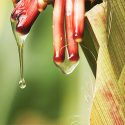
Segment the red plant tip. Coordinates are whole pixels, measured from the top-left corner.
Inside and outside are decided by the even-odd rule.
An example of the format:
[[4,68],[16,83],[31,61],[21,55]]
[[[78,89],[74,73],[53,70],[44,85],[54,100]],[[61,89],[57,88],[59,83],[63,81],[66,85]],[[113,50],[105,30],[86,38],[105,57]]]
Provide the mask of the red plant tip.
[[62,52],[63,51],[62,53],[61,50],[57,51],[58,50],[54,51],[54,57],[53,58],[54,62],[58,65],[62,63],[63,61],[64,63],[65,56],[64,52],[65,52],[63,48]]
[[74,0],[74,38],[76,42],[81,42],[83,37],[84,27],[84,23],[85,9],[85,0]]
[[38,9],[41,13],[47,6],[48,2],[44,0],[38,0]]
[[62,63],[64,61],[65,57],[65,46],[64,48],[65,44],[65,38],[64,33],[65,35],[64,30],[64,22],[65,6],[65,0],[55,0],[54,4],[53,17],[53,38],[54,54],[54,60],[56,64]]
[[[53,19],[53,30],[54,48],[54,61],[58,63],[62,63],[64,61],[65,57],[65,47],[67,47],[68,51],[69,59],[71,62],[75,62],[79,60],[78,43],[76,42],[81,42],[82,40],[83,31],[84,27],[84,12],[85,14],[84,5],[84,0],[55,0],[54,2]],[[67,43],[66,46],[65,46],[64,23],[66,20],[66,39]],[[64,19],[65,17],[65,21]],[[76,35],[77,33],[77,37]],[[80,14],[81,13],[83,14]]]
[[73,23],[74,19],[74,0],[66,0],[66,33],[67,45],[69,57],[69,60],[72,62],[78,61],[79,59],[78,47],[78,43],[74,40],[73,36],[74,32],[74,21]]
[[74,42],[70,45],[68,45],[68,49],[69,59],[71,62],[77,62],[79,59],[79,54],[78,47],[78,43],[74,41],[71,42]]
[[46,4],[41,2],[38,3],[38,0],[20,0],[16,5],[11,15],[11,19],[17,21],[16,30],[18,32],[22,34],[26,34],[29,33],[30,30],[34,22],[38,16],[40,12],[39,11],[40,8],[38,7],[45,7],[44,5]]

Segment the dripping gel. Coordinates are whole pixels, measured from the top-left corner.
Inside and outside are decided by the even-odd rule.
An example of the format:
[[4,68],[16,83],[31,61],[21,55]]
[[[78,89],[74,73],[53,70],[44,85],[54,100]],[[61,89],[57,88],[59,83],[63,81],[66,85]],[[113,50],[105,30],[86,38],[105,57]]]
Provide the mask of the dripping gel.
[[23,70],[24,70],[23,61],[23,53],[24,43],[27,36],[27,34],[25,35],[23,35],[17,32],[16,29],[16,21],[12,20],[11,19],[11,24],[13,32],[13,34],[14,34],[18,49],[19,56],[20,68],[20,75],[19,86],[22,90],[23,89],[26,87],[26,82],[25,82]]

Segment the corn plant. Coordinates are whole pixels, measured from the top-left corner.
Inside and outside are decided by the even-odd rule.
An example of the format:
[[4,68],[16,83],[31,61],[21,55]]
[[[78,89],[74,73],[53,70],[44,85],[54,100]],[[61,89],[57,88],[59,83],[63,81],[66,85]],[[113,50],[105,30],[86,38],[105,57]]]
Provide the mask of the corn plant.
[[[14,83],[9,101],[6,100],[6,105],[4,107],[2,102],[0,106],[3,106],[4,108],[0,112],[6,111],[3,116],[0,115],[2,119],[0,120],[1,124],[21,124],[20,118],[22,118],[22,124],[36,124],[37,123],[46,125],[70,125],[80,124],[80,125],[124,125],[125,124],[125,99],[124,98],[125,68],[124,69],[125,59],[124,60],[125,52],[124,52],[125,44],[124,41],[124,16],[125,16],[125,9],[124,8],[125,3],[124,0],[119,0],[101,1],[101,0],[13,0],[13,10],[10,17],[12,23],[15,23],[15,37],[18,39],[18,36],[28,36],[28,33],[32,40],[36,38],[39,31],[36,31],[36,29],[32,32],[32,28],[37,21],[39,16],[40,17],[48,9],[48,6],[52,6],[53,13],[49,11],[53,15],[52,33],[53,33],[53,60],[56,66],[59,67],[64,73],[68,74],[71,73],[75,68],[73,70],[67,70],[66,68],[64,72],[64,67],[67,64],[67,59],[69,64],[70,63],[77,66],[77,62],[81,61],[82,56],[87,60],[87,64],[91,71],[89,72],[80,67],[80,70],[83,70],[78,76],[80,75],[85,78],[87,76],[89,80],[87,79],[80,85],[78,81],[74,85],[73,82],[69,80],[69,86],[62,87],[64,92],[58,92],[58,89],[62,91],[61,87],[58,87],[59,84],[62,82],[64,84],[63,80],[61,81],[62,77],[67,77],[62,75],[61,78],[58,73],[54,72],[57,77],[53,75],[54,82],[59,81],[59,84],[53,84],[55,89],[50,89],[49,86],[53,87],[51,85],[48,86],[44,84],[39,88],[35,89],[36,93],[32,94],[30,90],[22,95],[22,100],[25,100],[26,97],[28,99],[27,93],[32,95],[32,99],[29,99],[34,105],[27,102],[25,104],[17,98],[21,97],[19,93],[15,98],[13,102],[14,93],[16,88]],[[33,96],[36,95],[39,96],[38,99],[40,99],[40,96],[44,97],[43,95],[37,94],[37,90],[47,88],[46,90],[52,91],[52,93],[50,92],[53,100],[53,95],[59,93],[59,98],[56,100],[51,102],[51,98],[47,97],[46,99],[43,99],[43,101],[38,101],[37,98]],[[25,109],[20,117],[15,118],[16,120],[13,121],[13,114],[15,114],[17,110],[20,112],[21,110],[18,109]],[[35,114],[40,114],[40,115],[37,115],[37,120],[35,118],[32,113],[27,111],[28,105],[30,108],[35,109]],[[30,77],[30,75],[26,75],[32,80],[31,83],[26,89],[30,86],[31,87],[34,86],[34,83],[40,83],[37,80]],[[46,102],[47,99],[49,99],[47,104],[50,105],[50,103],[54,104],[52,108],[46,107],[45,111],[43,107],[45,106],[43,102]],[[18,48],[21,45],[23,47],[21,42],[17,42]],[[33,66],[31,70],[33,71],[31,73],[35,72],[35,68]],[[82,54],[78,54],[81,46]],[[36,104],[35,101],[31,101],[33,99],[34,100],[36,98]],[[45,95],[46,93],[44,90],[42,90]],[[45,116],[43,118],[40,113]],[[28,120],[25,120],[24,115]],[[47,56],[51,56],[48,53]],[[34,121],[40,121],[35,123]],[[46,79],[49,77],[45,76]],[[37,84],[35,87],[40,85]],[[13,104],[12,108],[10,105]],[[42,71],[37,71],[42,73]],[[67,87],[67,92],[65,89]],[[14,117],[18,116],[17,114]],[[42,31],[44,29],[41,28]],[[44,37],[48,37],[48,35]],[[33,44],[35,46],[36,43]],[[46,67],[44,71],[46,71]],[[59,106],[57,102],[59,102]],[[23,107],[21,104],[25,106]],[[34,75],[31,76],[35,77]],[[37,28],[39,30],[40,28]],[[73,79],[73,77],[70,78]],[[3,93],[4,91],[1,91]],[[41,106],[38,105],[41,104]]]

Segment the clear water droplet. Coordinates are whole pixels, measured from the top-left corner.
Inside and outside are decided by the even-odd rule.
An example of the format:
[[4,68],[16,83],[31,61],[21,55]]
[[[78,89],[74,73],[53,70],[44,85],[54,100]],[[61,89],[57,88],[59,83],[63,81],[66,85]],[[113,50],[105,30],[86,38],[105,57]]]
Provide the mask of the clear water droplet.
[[70,62],[72,61],[70,61],[70,57],[69,57],[67,49],[66,50],[65,59],[63,63],[59,63],[55,65],[65,74],[68,75],[72,73],[78,65],[79,63],[79,61]]
[[66,59],[63,63],[59,64],[55,64],[57,65],[57,68],[58,66],[60,70],[65,74],[67,74],[67,75],[72,73],[75,69],[79,63],[79,61],[75,62],[70,62],[70,61]]
[[16,32],[16,23],[18,22],[11,20],[11,24],[14,36],[15,36],[16,44],[17,42],[19,56],[20,68],[20,78],[19,85],[21,89],[23,89],[27,86],[26,85],[24,78],[23,69],[24,69],[23,64],[23,53],[24,43],[28,34],[24,35],[20,34],[21,33]]
[[24,79],[25,78],[21,79],[20,79],[19,83],[19,87],[22,89],[26,88],[26,83]]

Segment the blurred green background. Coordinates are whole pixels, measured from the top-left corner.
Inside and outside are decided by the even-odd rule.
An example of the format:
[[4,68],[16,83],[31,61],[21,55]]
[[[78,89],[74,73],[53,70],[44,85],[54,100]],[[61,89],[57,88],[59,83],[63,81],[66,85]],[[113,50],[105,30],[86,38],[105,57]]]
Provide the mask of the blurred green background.
[[27,87],[23,90],[20,89],[18,85],[19,77],[19,64],[18,53],[16,44],[11,28],[10,19],[10,15],[13,8],[11,0],[0,0],[0,125],[89,125],[89,115],[91,107],[91,103],[93,94],[94,82],[94,77],[86,60],[81,50],[80,49],[80,54],[81,58],[78,66],[73,73],[69,75],[65,75],[55,66],[53,62],[52,33],[52,7],[50,6],[39,16],[32,29],[26,41],[24,49],[24,73],[25,79],[27,83]]

